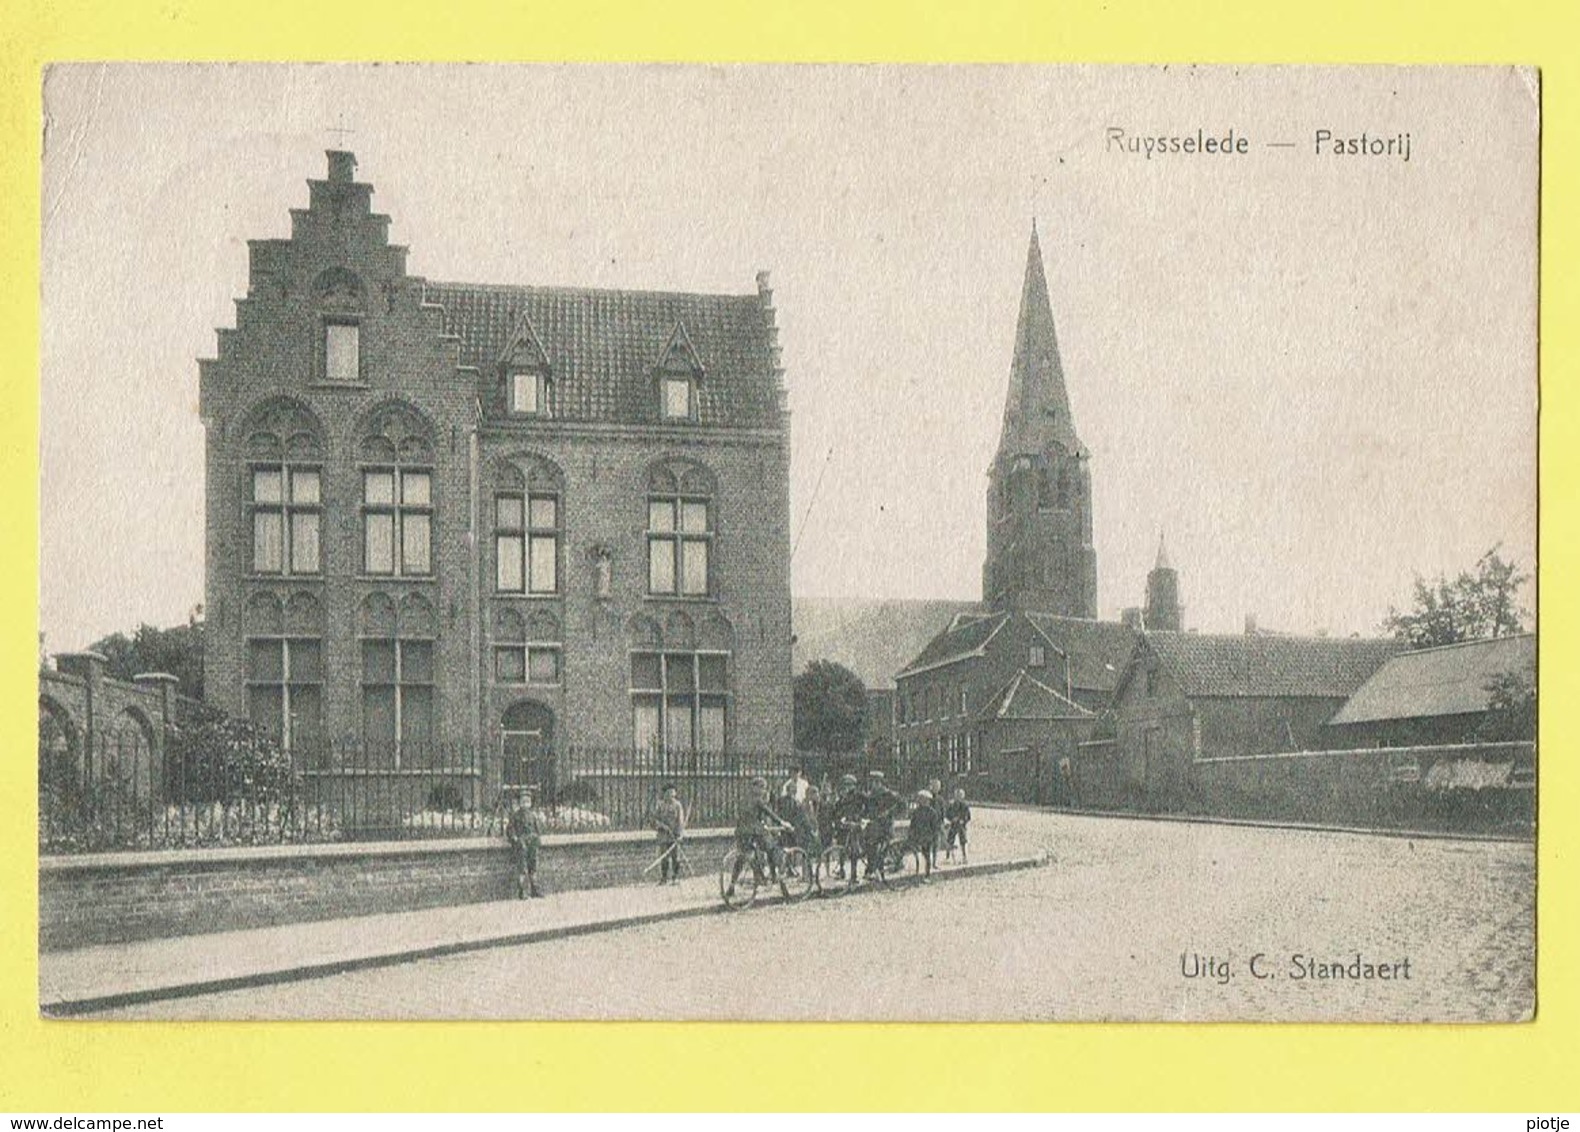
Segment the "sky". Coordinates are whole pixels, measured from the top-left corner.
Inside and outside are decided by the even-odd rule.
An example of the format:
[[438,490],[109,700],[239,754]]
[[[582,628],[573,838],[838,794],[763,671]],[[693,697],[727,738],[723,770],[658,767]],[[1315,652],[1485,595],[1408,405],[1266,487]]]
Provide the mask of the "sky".
[[[1037,220],[1076,431],[1090,452],[1100,617],[1140,603],[1161,533],[1180,578],[1187,628],[1236,632],[1250,613],[1266,628],[1372,634],[1390,607],[1409,605],[1412,576],[1459,572],[1491,547],[1535,570],[1537,110],[1530,75],[1506,69],[324,66],[76,64],[52,67],[45,82],[41,408],[40,624],[51,652],[81,647],[112,631],[183,623],[203,598],[203,427],[197,415],[197,368],[247,288],[247,239],[284,237],[330,147],[352,149],[412,273],[435,280],[753,293],[758,269],[771,271],[792,416],[793,592],[799,596],[980,598],[987,471],[998,440],[1030,225]],[[1244,137],[1246,153],[1134,153],[1111,137]],[[1316,143],[1321,130],[1337,138],[1397,139],[1394,154],[1338,155]]]

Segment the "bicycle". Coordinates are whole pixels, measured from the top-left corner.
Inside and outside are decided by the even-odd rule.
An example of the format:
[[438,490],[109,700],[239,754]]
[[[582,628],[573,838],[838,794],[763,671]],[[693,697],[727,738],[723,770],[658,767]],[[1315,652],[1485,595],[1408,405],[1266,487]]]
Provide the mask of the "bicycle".
[[744,911],[755,902],[761,885],[769,878],[777,882],[784,900],[798,902],[810,896],[817,886],[816,866],[799,846],[779,846],[777,833],[770,832],[765,835],[771,846],[755,845],[749,850],[749,856],[737,875],[736,866],[743,851],[736,846],[725,853],[720,866],[720,893],[724,904],[730,911]]

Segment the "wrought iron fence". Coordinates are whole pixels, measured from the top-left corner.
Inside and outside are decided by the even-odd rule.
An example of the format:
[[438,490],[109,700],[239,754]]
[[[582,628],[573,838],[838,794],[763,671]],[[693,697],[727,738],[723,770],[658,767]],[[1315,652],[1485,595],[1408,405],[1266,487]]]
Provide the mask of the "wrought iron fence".
[[512,788],[529,787],[547,832],[627,831],[648,828],[652,806],[665,784],[674,784],[693,828],[732,824],[748,797],[753,777],[766,777],[775,793],[796,764],[816,783],[832,786],[842,774],[882,770],[888,783],[903,793],[947,777],[943,764],[871,760],[862,756],[749,752],[662,752],[572,745],[507,756],[486,754],[465,743],[441,743],[397,751],[358,744],[330,744],[218,763],[156,753],[147,742],[111,735],[84,752],[40,735],[39,844],[41,853],[60,853],[502,835]]

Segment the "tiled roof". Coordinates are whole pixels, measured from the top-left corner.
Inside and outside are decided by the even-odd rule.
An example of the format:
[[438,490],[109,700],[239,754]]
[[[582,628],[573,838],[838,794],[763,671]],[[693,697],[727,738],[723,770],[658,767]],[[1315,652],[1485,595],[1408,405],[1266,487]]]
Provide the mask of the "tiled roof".
[[1533,668],[1535,661],[1535,637],[1526,634],[1413,651],[1393,656],[1364,682],[1329,722],[1341,724],[1477,713],[1488,708],[1488,684],[1499,674]]
[[704,371],[698,386],[697,423],[741,427],[777,427],[781,422],[779,382],[774,372],[767,315],[759,295],[714,295],[527,286],[502,286],[425,282],[425,300],[442,306],[444,330],[461,338],[461,364],[479,368],[484,389],[492,388],[504,353],[525,318],[545,354],[555,385],[555,417],[566,420],[620,423],[653,423],[659,419],[653,374],[680,329]]
[[1405,647],[1399,641],[1384,639],[1288,637],[1261,635],[1215,635],[1159,631],[1146,633],[1144,638],[1188,696],[1215,696],[1348,697],[1391,656]]
[[1033,623],[1058,648],[1069,656],[1071,661],[1071,685],[1082,690],[1112,692],[1116,687],[1138,637],[1137,632],[1124,623],[1032,613],[1027,615]]
[[989,700],[977,717],[979,721],[1002,720],[1049,720],[1092,717],[1093,713],[1032,676],[1023,668],[993,697]]
[[799,673],[810,661],[832,660],[854,671],[868,689],[894,688],[896,674],[960,614],[979,609],[976,602],[940,600],[881,600],[796,597],[792,603],[792,625],[795,638],[792,650],[794,670]]
[[983,616],[959,615],[953,624],[933,638],[931,642],[901,670],[901,674],[911,673],[946,662],[976,654],[1010,617],[1009,612]]

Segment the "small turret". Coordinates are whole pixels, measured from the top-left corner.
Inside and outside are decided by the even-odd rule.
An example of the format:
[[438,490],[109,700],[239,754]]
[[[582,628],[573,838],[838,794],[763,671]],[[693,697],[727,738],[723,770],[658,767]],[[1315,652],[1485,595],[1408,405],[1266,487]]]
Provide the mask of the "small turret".
[[1147,630],[1179,631],[1182,627],[1182,610],[1179,598],[1179,584],[1177,571],[1173,568],[1168,557],[1164,538],[1161,533],[1156,561],[1147,578],[1144,620]]

